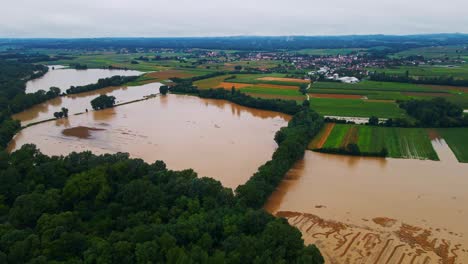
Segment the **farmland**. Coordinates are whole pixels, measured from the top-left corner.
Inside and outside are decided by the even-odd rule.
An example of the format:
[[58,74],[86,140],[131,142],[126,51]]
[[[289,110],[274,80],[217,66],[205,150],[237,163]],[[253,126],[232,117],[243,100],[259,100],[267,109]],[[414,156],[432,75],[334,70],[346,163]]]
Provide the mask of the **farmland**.
[[310,98],[310,107],[316,111],[323,115],[330,116],[360,117],[365,117],[376,116],[380,118],[397,118],[406,116],[404,110],[400,109],[395,102],[378,102],[359,99],[347,99],[325,98]]
[[[335,149],[344,148],[350,143],[357,144],[362,154],[380,153],[383,149],[386,149],[389,157],[396,158],[406,158],[423,159],[438,160],[438,157],[431,143],[426,129],[418,128],[397,128],[377,127],[353,125],[336,124],[329,134],[325,141],[322,148],[331,148]],[[324,136],[324,132],[320,135]]]
[[384,72],[387,74],[404,76],[408,70],[408,72],[410,77],[418,78],[419,77],[446,77],[450,76],[456,79],[468,80],[468,65],[452,65],[454,66],[447,65],[421,65],[419,66],[402,66],[398,67],[386,68],[382,69],[370,68],[369,71]]
[[459,161],[467,163],[468,161],[468,128],[441,128],[437,130],[439,133],[445,140]]
[[239,74],[237,75],[223,75],[201,80],[195,82],[193,84],[202,89],[215,88],[220,88],[231,89],[233,86],[243,92],[253,96],[265,98],[276,98],[303,101],[306,97],[299,92],[299,85],[304,83],[304,81],[299,79],[281,79],[285,75],[279,74]]
[[[459,105],[464,108],[468,108],[468,89],[463,87],[427,85],[422,85],[407,83],[381,82],[371,81],[365,80],[356,84],[351,84],[335,82],[315,82],[308,91],[310,94],[326,94],[331,95],[335,94],[337,98],[347,98],[343,95],[354,95],[363,99],[361,103],[349,101],[336,102],[331,105],[337,105],[335,110],[326,107],[326,102],[315,102],[318,111],[328,115],[342,115],[343,111],[348,112],[351,108],[356,116],[368,116],[368,112],[374,108],[378,111],[374,114],[380,117],[399,117],[401,112],[396,108],[377,104],[382,103],[392,103],[389,101],[417,99],[430,99],[436,97],[444,97],[449,101]],[[376,109],[385,109],[383,112]],[[369,103],[373,103],[372,107]]]
[[426,47],[407,50],[397,53],[393,56],[399,58],[411,56],[422,56],[426,58],[446,59],[448,58],[452,59],[463,58],[468,58],[468,51],[465,46],[436,46],[432,47]]

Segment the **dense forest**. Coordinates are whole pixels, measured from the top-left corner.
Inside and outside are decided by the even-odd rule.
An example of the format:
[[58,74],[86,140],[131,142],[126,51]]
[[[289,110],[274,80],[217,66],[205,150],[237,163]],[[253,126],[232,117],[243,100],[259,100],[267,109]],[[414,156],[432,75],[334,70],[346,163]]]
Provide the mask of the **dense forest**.
[[49,157],[42,154],[32,145],[26,145],[10,155],[2,153],[0,157],[0,263],[7,263],[314,263],[324,263],[321,255],[314,246],[304,247],[300,232],[287,224],[286,220],[273,217],[261,210],[250,209],[239,202],[230,189],[223,188],[219,182],[209,178],[198,178],[193,170],[169,171],[161,160],[150,165],[138,159],[129,159],[127,154],[120,154],[96,156],[88,152],[71,154],[65,157]]
[[320,48],[367,48],[384,46],[398,50],[427,46],[437,46],[466,44],[468,41],[468,35],[464,34],[432,34],[428,35],[409,35],[405,36],[387,35],[361,35],[339,36],[282,36],[273,37],[250,36],[228,37],[184,38],[104,38],[80,39],[0,39],[0,46],[15,46],[25,48],[72,49],[81,49],[130,48],[172,48],[176,49],[185,48],[222,49],[247,50],[266,50]]

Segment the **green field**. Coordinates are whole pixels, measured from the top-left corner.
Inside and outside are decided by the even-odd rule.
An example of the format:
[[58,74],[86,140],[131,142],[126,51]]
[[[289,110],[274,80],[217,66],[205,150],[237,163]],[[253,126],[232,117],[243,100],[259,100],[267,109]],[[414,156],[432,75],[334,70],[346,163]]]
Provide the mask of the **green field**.
[[383,91],[392,92],[411,92],[432,93],[437,92],[444,93],[448,93],[448,91],[439,91],[429,87],[421,85],[407,83],[385,82],[367,81],[363,81],[355,84],[340,83],[338,82],[316,82],[312,84],[311,92],[314,92],[315,89],[325,89],[348,90],[353,90],[367,92],[379,92]]
[[441,128],[437,130],[447,143],[459,161],[467,163],[468,161],[468,128]]
[[423,65],[419,66],[404,66],[391,68],[379,69],[370,68],[369,71],[385,72],[386,74],[395,75],[399,75],[404,76],[408,70],[409,76],[414,77],[446,77],[451,76],[456,79],[468,79],[468,65],[455,65],[455,67],[450,67],[442,65]]
[[302,94],[298,91],[300,90],[283,89],[275,88],[267,88],[253,85],[253,86],[246,87],[244,88],[240,88],[241,91],[246,93],[265,94],[277,95],[296,96],[302,96]]
[[260,80],[260,78],[267,77],[273,77],[284,78],[286,74],[275,73],[271,73],[273,74],[240,74],[236,75],[236,78],[232,79],[229,80],[229,82],[239,83],[258,84],[265,84],[280,85],[295,86],[299,86],[304,83],[299,82],[289,81],[274,81]]
[[437,86],[421,85],[406,83],[383,82],[367,81],[366,80],[356,84],[351,84],[332,82],[314,82],[308,93],[320,94],[360,95],[370,100],[408,100],[413,99],[428,100],[437,97],[442,97],[464,108],[468,108],[468,89],[463,87],[441,86]]
[[435,46],[433,47],[427,47],[411,49],[400,52],[395,54],[394,57],[400,58],[404,57],[413,56],[423,56],[427,59],[454,59],[468,57],[468,50],[463,46]]
[[400,109],[396,103],[392,102],[376,102],[359,99],[346,99],[324,98],[311,98],[310,101],[311,108],[323,115],[332,116],[361,117],[365,117],[376,116],[380,118],[393,118],[406,117],[404,110]]
[[233,75],[220,75],[222,76],[218,76],[210,78],[197,81],[196,80],[193,84],[199,88],[203,89],[216,88],[222,82],[224,82],[224,80]]
[[399,158],[426,159],[434,160],[438,160],[438,156],[433,147],[429,138],[427,130],[422,128],[398,128],[376,127],[357,125],[336,124],[324,144],[323,148],[342,148],[351,143],[358,144],[361,153],[377,153],[381,151],[385,148],[388,152],[388,157]]

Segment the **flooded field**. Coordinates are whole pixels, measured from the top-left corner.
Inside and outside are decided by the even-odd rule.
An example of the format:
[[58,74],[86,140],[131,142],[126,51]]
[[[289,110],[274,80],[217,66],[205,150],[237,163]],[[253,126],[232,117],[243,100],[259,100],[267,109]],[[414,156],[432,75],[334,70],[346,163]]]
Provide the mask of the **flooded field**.
[[272,154],[277,146],[274,140],[274,134],[289,121],[289,116],[273,112],[253,109],[240,106],[221,100],[212,100],[180,95],[169,95],[152,98],[144,101],[95,112],[93,111],[65,119],[47,122],[27,128],[18,133],[9,146],[9,151],[14,150],[27,143],[35,143],[45,154],[54,155],[67,154],[73,151],[81,151],[90,150],[97,154],[102,153],[129,152],[132,157],[141,158],[148,162],[159,160],[165,161],[169,168],[177,170],[192,168],[202,176],[208,176],[221,181],[224,186],[233,188],[247,181],[260,165],[271,159]]
[[459,163],[444,141],[439,139],[434,139],[433,144],[441,160],[440,162],[432,161],[354,157],[324,154],[307,151],[304,159],[295,165],[265,206],[267,210],[278,216],[286,217],[290,223],[300,229],[306,242],[317,244],[328,263],[422,263],[451,263],[464,264],[468,262],[468,164]]
[[121,70],[99,69],[94,69],[80,70],[65,68],[60,65],[55,65],[57,66],[49,66],[49,71],[45,75],[40,78],[29,81],[26,85],[26,93],[33,93],[41,89],[46,91],[53,86],[60,88],[63,92],[71,86],[78,86],[96,83],[98,79],[111,77],[116,75],[127,76],[134,76],[141,75],[142,72],[130,70]]
[[13,118],[20,121],[23,126],[32,123],[53,118],[53,113],[61,110],[62,106],[69,109],[69,114],[72,115],[76,113],[81,113],[86,111],[86,109],[91,110],[91,106],[90,101],[100,95],[105,94],[115,96],[117,104],[140,99],[147,95],[159,93],[160,83],[151,83],[142,86],[122,87],[110,87],[93,91],[83,93],[64,96],[55,98],[34,106],[20,113],[13,115]]

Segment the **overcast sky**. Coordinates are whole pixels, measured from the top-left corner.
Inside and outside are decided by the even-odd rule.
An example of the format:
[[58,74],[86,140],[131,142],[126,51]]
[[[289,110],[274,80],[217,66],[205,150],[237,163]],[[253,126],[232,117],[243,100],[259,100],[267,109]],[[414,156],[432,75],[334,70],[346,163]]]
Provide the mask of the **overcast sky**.
[[0,37],[149,37],[182,36],[272,35],[339,35],[362,34],[396,34],[468,32],[468,0],[317,0],[2,0],[0,4]]

